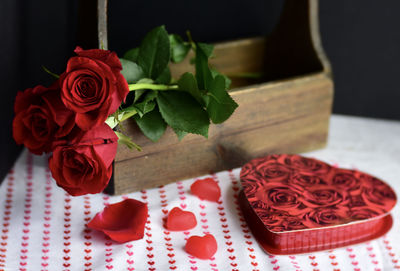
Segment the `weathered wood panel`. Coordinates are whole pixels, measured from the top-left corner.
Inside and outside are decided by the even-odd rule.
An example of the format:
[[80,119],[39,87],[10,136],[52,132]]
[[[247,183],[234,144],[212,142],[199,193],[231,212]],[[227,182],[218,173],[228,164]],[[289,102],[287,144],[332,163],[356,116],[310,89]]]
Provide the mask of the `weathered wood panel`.
[[295,153],[307,151],[323,147],[326,143],[332,103],[333,87],[331,79],[323,73],[319,73],[279,83],[269,83],[236,90],[231,94],[240,107],[225,124],[211,126],[208,140],[196,135],[188,135],[180,143],[172,129],[168,129],[159,142],[153,143],[143,136],[134,123],[127,125],[125,132],[132,136],[136,143],[140,144],[143,148],[142,152],[131,151],[125,145],[119,145],[115,165],[114,189],[117,194],[155,186],[182,179],[203,175],[209,172],[214,172],[239,166],[250,159],[270,153]]

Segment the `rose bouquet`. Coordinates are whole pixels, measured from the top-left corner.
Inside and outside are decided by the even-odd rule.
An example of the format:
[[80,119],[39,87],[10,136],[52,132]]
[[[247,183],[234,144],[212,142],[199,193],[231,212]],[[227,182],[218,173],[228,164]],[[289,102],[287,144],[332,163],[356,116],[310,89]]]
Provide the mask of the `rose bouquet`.
[[[147,34],[139,47],[131,49],[120,59],[115,52],[99,49],[84,50],[78,46],[75,50],[76,55],[68,60],[65,71],[58,75],[44,69],[57,79],[50,87],[37,86],[18,93],[15,102],[15,117],[13,123],[13,135],[16,142],[24,145],[34,154],[50,153],[49,166],[52,174],[58,185],[74,196],[99,193],[107,186],[112,174],[112,164],[116,154],[118,144],[125,144],[131,148],[141,149],[133,140],[124,134],[123,122],[132,117],[143,133],[152,141],[157,141],[163,134],[168,125],[172,128],[180,139],[188,133],[198,134],[207,137],[210,123],[222,123],[233,113],[237,106],[227,92],[230,82],[228,78],[209,66],[208,61],[212,56],[213,46],[207,44],[194,42],[188,33],[188,41],[184,41],[180,36],[168,34],[163,25],[152,30]],[[168,65],[171,62],[179,62],[185,59],[190,50],[194,51],[193,63],[196,70],[195,74],[185,73],[179,78],[172,78]]]

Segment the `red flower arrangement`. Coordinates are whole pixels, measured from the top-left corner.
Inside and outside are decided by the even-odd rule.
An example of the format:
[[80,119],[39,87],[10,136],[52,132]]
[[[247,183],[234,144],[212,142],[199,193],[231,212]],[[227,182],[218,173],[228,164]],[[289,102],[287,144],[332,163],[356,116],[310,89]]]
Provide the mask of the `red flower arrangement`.
[[[37,86],[18,93],[15,102],[15,117],[13,121],[13,137],[18,144],[24,144],[33,154],[53,153],[48,162],[51,172],[58,185],[74,196],[103,192],[112,175],[112,163],[115,158],[118,142],[141,150],[132,140],[120,131],[112,131],[124,120],[133,117],[142,131],[150,139],[157,142],[169,124],[181,139],[186,133],[195,133],[207,137],[210,122],[221,123],[231,115],[237,106],[226,91],[230,80],[208,66],[208,59],[212,56],[213,46],[201,43],[194,43],[191,39],[187,42],[177,35],[169,35],[163,26],[154,29],[147,34],[139,48],[130,49],[120,60],[115,52],[99,49],[84,50],[78,46],[75,50],[76,56],[69,58],[65,71],[59,75],[49,72],[58,79],[49,87]],[[195,66],[202,71],[196,74],[186,73],[177,80],[172,80],[168,62],[181,62],[185,57],[191,48],[195,51]],[[131,90],[133,96],[126,102],[127,97]]]
[[39,154],[53,152],[48,162],[51,172],[58,185],[74,196],[101,192],[109,182],[112,172],[112,163],[116,154],[118,138],[114,132],[105,122],[108,116],[116,111],[129,92],[128,84],[120,72],[122,68],[119,60],[115,53],[101,49],[85,50],[78,47],[75,52],[79,55],[68,60],[67,69],[51,87],[47,88],[40,86],[18,93],[15,104],[15,111],[16,115],[13,122],[13,134],[17,143],[25,145],[32,153]]
[[[84,50],[78,46],[75,50],[76,55],[68,60],[65,71],[58,75],[46,70],[58,79],[49,87],[37,86],[18,93],[15,102],[15,117],[13,121],[13,137],[18,144],[24,144],[33,154],[51,153],[49,160],[49,168],[58,186],[74,196],[101,193],[107,185],[112,175],[112,164],[116,154],[118,143],[126,144],[130,148],[135,147],[141,149],[117,127],[121,122],[133,117],[141,130],[151,141],[157,141],[165,131],[168,124],[172,128],[180,140],[186,133],[194,133],[207,137],[210,122],[221,123],[228,119],[237,106],[227,92],[230,82],[228,78],[209,67],[208,60],[212,56],[213,46],[206,44],[193,42],[190,36],[187,42],[177,35],[169,35],[162,25],[154,29],[147,34],[140,47],[131,49],[120,60],[115,52],[99,49]],[[147,204],[131,199],[127,199],[119,203],[109,205],[89,222],[87,226],[103,232],[118,243],[142,239],[148,214]],[[171,230],[186,230],[194,227],[198,224],[193,213],[173,208],[165,224]],[[168,64],[183,61],[191,48],[195,54],[194,58],[196,74],[185,73],[178,79],[172,79]],[[221,194],[215,180],[197,181],[192,188],[196,196],[217,202]],[[200,242],[207,251],[207,255],[199,255],[200,258],[210,258],[217,249],[215,238],[210,235]],[[197,245],[198,241],[190,241],[186,248],[193,256],[198,253],[190,243]]]

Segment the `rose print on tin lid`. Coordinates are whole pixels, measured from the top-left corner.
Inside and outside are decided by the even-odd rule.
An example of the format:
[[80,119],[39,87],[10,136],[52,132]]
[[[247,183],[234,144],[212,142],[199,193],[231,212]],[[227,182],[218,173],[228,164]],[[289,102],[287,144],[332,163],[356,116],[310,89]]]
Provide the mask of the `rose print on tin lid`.
[[270,155],[266,157],[255,159],[243,166],[240,176],[243,189],[239,195],[239,203],[244,217],[255,238],[263,249],[268,253],[282,255],[311,252],[331,249],[367,241],[382,236],[391,228],[392,218],[389,213],[396,203],[396,196],[392,189],[384,182],[363,172],[333,167],[321,161],[296,155]]

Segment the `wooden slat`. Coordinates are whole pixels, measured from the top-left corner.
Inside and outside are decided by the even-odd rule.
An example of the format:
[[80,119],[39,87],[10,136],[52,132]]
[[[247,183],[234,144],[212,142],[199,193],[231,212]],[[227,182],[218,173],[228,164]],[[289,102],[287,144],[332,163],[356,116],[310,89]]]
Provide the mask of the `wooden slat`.
[[333,87],[332,82],[324,73],[320,73],[284,82],[265,84],[232,92],[234,100],[240,105],[236,113],[224,124],[211,126],[209,140],[195,135],[188,135],[180,143],[170,128],[158,143],[152,143],[140,133],[135,125],[129,125],[128,132],[143,148],[144,152],[134,152],[121,145],[118,149],[115,166],[115,190],[117,194],[158,185],[182,179],[188,178],[239,166],[250,159],[271,153],[297,153],[323,147],[326,143],[330,113],[332,104]]

